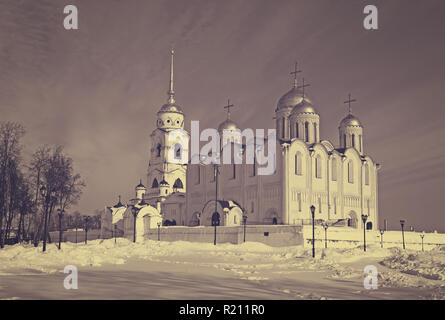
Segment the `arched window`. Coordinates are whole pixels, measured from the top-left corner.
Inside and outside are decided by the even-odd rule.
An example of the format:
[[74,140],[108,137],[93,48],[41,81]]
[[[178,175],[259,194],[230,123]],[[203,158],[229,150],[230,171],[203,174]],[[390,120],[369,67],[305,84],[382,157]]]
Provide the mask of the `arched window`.
[[354,182],[353,171],[353,162],[350,160],[348,163],[348,181],[349,183],[353,183]]
[[179,160],[183,157],[181,155],[182,151],[182,148],[180,144],[178,143],[177,143],[174,145],[175,159]]
[[362,151],[362,135],[359,135],[359,149],[361,153]]
[[316,178],[322,178],[322,160],[320,155],[317,155],[315,159],[315,174]]
[[309,123],[307,122],[305,122],[305,141],[308,142],[309,142]]
[[331,161],[332,167],[332,181],[337,181],[337,160],[336,158],[332,158],[332,163]]
[[312,124],[314,125],[314,137],[316,143],[317,141],[317,124],[316,123]]
[[156,150],[157,148],[157,157],[160,157],[161,153],[161,144],[160,143],[158,144]]
[[356,148],[355,141],[355,134],[352,134],[352,147],[355,148]]
[[298,151],[295,155],[295,174],[298,175],[302,175],[302,154],[299,152]]
[[368,164],[365,164],[364,168],[365,172],[365,185],[369,185],[369,168]]
[[183,184],[181,180],[182,179],[177,178],[174,183],[173,188],[176,189],[181,189],[183,188]]
[[152,183],[152,188],[158,188],[158,182],[156,178],[155,178]]
[[295,137],[298,138],[299,138],[299,128],[298,123],[296,123],[295,130],[296,130],[295,133]]
[[345,133],[343,136],[343,142],[345,149],[347,145],[346,146],[347,138]]

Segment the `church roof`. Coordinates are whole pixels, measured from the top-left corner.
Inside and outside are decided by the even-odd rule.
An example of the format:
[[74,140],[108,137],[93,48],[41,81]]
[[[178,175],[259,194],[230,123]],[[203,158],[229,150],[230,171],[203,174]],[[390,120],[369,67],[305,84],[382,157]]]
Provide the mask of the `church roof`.
[[165,103],[161,108],[158,113],[176,113],[183,114],[183,111],[181,107],[175,103]]
[[303,102],[312,105],[312,103],[308,98],[306,94],[298,87],[293,87],[293,88],[283,95],[278,101],[276,111],[283,109],[289,108],[293,108]]
[[235,122],[230,119],[227,119],[219,125],[218,130],[220,132],[225,131],[223,130],[228,130],[232,131],[237,129],[238,127],[238,126]]

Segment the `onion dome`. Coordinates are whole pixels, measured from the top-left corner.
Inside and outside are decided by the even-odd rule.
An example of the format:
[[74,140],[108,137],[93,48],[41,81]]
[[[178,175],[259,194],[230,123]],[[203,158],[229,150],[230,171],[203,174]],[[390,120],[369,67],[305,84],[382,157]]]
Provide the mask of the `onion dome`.
[[296,114],[307,113],[318,114],[310,101],[306,99],[306,96],[303,101],[303,99],[302,98],[301,102],[294,106],[294,107],[291,114]]
[[119,200],[117,204],[112,207],[117,208],[124,207],[124,206],[121,202],[121,197],[119,194]]
[[142,184],[142,180],[141,179],[139,185],[136,186],[136,189],[146,189],[146,187]]
[[353,115],[350,113],[344,118],[343,118],[340,124],[340,127],[362,127],[361,123],[358,118]]
[[219,125],[218,130],[220,132],[222,132],[224,130],[228,130],[233,131],[238,129],[238,127],[236,123],[230,119],[227,119]]
[[158,184],[161,186],[169,186],[169,183],[163,178],[161,182]]

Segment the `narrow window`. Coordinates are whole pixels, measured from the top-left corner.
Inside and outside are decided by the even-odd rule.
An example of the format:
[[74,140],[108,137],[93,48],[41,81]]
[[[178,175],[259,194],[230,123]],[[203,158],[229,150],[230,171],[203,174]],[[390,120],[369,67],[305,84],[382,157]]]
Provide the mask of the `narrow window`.
[[367,203],[368,217],[370,213],[370,201],[371,200],[367,199]]
[[305,141],[308,142],[309,142],[309,123],[307,122],[305,122]]
[[197,180],[196,184],[200,184],[200,179],[201,173],[200,166],[198,163],[196,171],[197,176],[196,177],[196,182]]
[[158,144],[157,147],[157,157],[160,157],[161,153],[161,144]]
[[296,130],[295,135],[296,138],[299,138],[299,128],[298,123],[296,123],[295,130]]
[[334,214],[337,214],[337,200],[335,195],[333,200],[334,202]]
[[282,138],[285,138],[285,118],[282,118]]
[[365,185],[369,185],[369,168],[368,164],[365,164]]
[[356,148],[355,141],[355,134],[352,134],[352,147],[355,148]]
[[322,206],[321,197],[318,197],[318,201],[319,213],[322,213]]
[[152,188],[158,188],[158,182],[156,178],[155,178],[152,183]]
[[362,135],[359,135],[359,144],[360,152],[362,152]]
[[299,152],[297,152],[295,156],[295,174],[298,175],[302,175],[302,154]]
[[337,181],[337,160],[336,158],[332,158],[332,181]]
[[182,150],[180,149],[182,149],[180,144],[178,142],[177,145],[176,143],[174,147],[175,155],[175,159],[180,160],[181,158],[181,154]]
[[348,181],[349,183],[353,183],[354,182],[353,177],[353,165],[352,161],[349,161],[348,164]]
[[343,142],[345,148],[346,148],[346,144],[347,140],[346,135],[345,133],[343,136],[343,137],[344,142],[343,140],[344,144]]
[[315,141],[313,142],[317,142],[317,125],[318,124],[314,123],[314,135]]
[[321,178],[322,176],[322,171],[321,156],[319,155],[317,155],[315,159],[315,174],[316,178]]

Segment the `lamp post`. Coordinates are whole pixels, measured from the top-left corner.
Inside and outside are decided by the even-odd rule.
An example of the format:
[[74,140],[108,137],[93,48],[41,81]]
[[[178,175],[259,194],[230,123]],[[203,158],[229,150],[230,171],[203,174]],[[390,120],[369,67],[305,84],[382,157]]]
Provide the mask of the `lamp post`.
[[366,251],[366,222],[368,218],[368,215],[363,214],[361,215],[363,223],[364,237],[364,251]]
[[84,219],[85,235],[85,244],[87,244],[87,237],[88,227],[88,223],[90,219],[90,216],[85,216]]
[[315,207],[313,204],[310,208],[312,217],[312,251],[312,255],[314,259],[315,257],[315,219],[314,221],[315,215]]
[[405,249],[405,245],[404,232],[404,228],[405,220],[401,219],[403,220],[400,220],[401,227],[402,233],[403,249]]
[[62,233],[62,219],[64,214],[64,210],[60,208],[58,209],[57,209],[59,220],[59,243],[58,247],[59,251],[61,249]]
[[161,223],[159,222],[157,223],[158,231],[158,241],[160,241],[160,229]]
[[422,243],[422,253],[424,250],[424,239],[425,233],[423,230],[422,233],[420,235]]
[[219,226],[220,222],[220,216],[218,212],[216,211],[215,211],[212,216],[212,226],[214,226],[214,245],[216,245],[216,238],[217,230],[217,226]]
[[325,248],[327,248],[327,230],[329,226],[327,222],[324,222],[323,225],[322,225],[325,231]]
[[44,186],[43,185],[40,189],[40,193],[42,197],[44,200],[44,229],[43,242],[43,246],[42,251],[45,252],[46,250],[46,243],[48,235],[47,236],[48,224],[48,216],[51,212],[53,203],[58,199],[55,196],[55,191],[51,191],[49,190]]
[[243,218],[244,229],[244,233],[243,242],[246,242],[246,227],[247,219],[247,215],[248,214],[244,213]]
[[380,229],[381,241],[381,248],[383,248],[383,235],[385,231],[384,229]]
[[137,215],[139,211],[140,210],[133,205],[131,208],[134,219],[134,230],[133,241],[135,244],[136,240],[136,221]]

